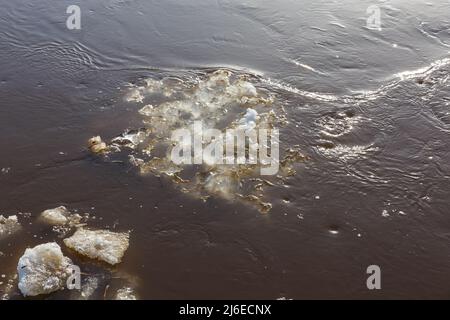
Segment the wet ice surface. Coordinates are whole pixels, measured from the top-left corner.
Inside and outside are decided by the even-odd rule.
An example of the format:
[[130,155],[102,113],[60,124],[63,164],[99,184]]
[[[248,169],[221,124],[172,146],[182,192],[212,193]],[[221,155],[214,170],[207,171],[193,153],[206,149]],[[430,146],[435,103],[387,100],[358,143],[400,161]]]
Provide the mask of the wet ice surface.
[[65,206],[61,206],[53,209],[47,209],[41,213],[40,218],[47,223],[51,225],[58,226],[79,226],[83,220],[86,220],[82,216],[77,213],[71,213]]
[[[24,0],[21,6],[12,1],[2,1],[0,25],[2,41],[0,87],[1,118],[0,213],[3,217],[17,216],[21,228],[0,240],[0,297],[20,300],[16,267],[25,250],[54,240],[83,273],[81,291],[56,291],[39,299],[114,299],[126,296],[141,298],[287,298],[448,298],[449,242],[449,129],[448,2],[381,1],[383,28],[381,32],[365,29],[366,10],[372,1],[285,1],[244,3],[232,0],[209,2],[197,0],[188,2],[118,1],[95,0],[83,5],[83,30],[72,33],[65,28],[65,4]],[[258,117],[273,108],[280,130],[280,158],[290,164],[281,179],[263,179],[246,173],[237,179],[218,167],[216,176],[199,167],[173,167],[165,160],[167,148],[152,145],[150,128],[159,129],[162,143],[176,123],[150,121],[158,112],[181,111],[188,101],[210,101],[208,94],[194,98],[195,89],[217,70],[230,70],[232,83],[242,76],[256,89],[256,95],[274,102],[257,105],[233,101],[226,116],[202,109],[201,117],[223,126],[258,123]],[[89,212],[88,229],[122,233],[132,229],[132,240],[120,264],[112,266],[81,255],[65,247],[63,240],[77,231],[74,225],[52,226],[39,219],[41,211],[62,206],[82,216]],[[385,285],[382,292],[370,292],[365,288],[366,266],[380,264]],[[270,211],[262,215],[259,201],[272,204]],[[254,97],[254,88],[243,86],[248,97]],[[85,146],[89,138],[101,135],[89,148]],[[230,191],[229,185],[235,186],[246,200]],[[229,99],[215,89],[213,96]],[[183,124],[190,118],[178,117]],[[107,153],[105,147],[115,146]]]
[[70,259],[64,256],[59,245],[55,243],[46,243],[35,247],[27,249],[19,261],[17,266],[18,278],[18,285],[19,289],[24,296],[34,296],[51,293],[62,289],[65,287],[67,279],[71,273],[69,268],[72,263]]
[[125,233],[116,233],[106,230],[92,230],[78,229],[71,237],[64,239],[65,245],[79,253],[93,259],[98,259],[113,265],[120,263],[129,245],[129,234]]

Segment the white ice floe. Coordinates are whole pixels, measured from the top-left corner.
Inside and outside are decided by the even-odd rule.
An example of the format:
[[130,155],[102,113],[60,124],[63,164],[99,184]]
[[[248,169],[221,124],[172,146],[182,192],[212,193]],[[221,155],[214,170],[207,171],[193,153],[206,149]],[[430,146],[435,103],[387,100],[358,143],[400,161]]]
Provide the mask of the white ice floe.
[[0,215],[0,239],[4,238],[20,230],[21,226],[16,215],[8,216],[10,217],[5,217],[2,215]]
[[76,231],[74,235],[64,240],[65,245],[70,248],[83,255],[93,259],[99,259],[113,265],[120,263],[123,256],[129,245],[129,233],[117,233],[105,230],[89,230],[81,228]]
[[17,268],[19,279],[18,287],[24,296],[34,296],[42,294],[46,294],[57,291],[63,288],[67,279],[71,273],[70,267],[72,263],[70,259],[64,256],[59,245],[53,242],[39,245],[33,248],[28,248],[19,260]]

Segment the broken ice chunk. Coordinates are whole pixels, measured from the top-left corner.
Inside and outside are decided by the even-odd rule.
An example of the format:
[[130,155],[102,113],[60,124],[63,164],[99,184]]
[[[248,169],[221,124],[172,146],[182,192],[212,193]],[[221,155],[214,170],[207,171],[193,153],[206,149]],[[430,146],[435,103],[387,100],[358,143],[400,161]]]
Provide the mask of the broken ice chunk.
[[126,101],[131,102],[138,102],[142,103],[144,99],[144,97],[141,92],[142,88],[136,88],[130,93],[126,99]]
[[239,120],[240,124],[239,128],[243,129],[244,130],[251,130],[255,128],[258,115],[257,111],[251,108],[248,108],[245,115]]
[[15,215],[7,217],[7,218],[2,215],[0,215],[0,239],[4,238],[18,231],[21,227],[21,225],[19,224],[17,216]]
[[154,114],[155,110],[154,106],[150,104],[149,104],[140,109],[139,112],[140,114],[146,116],[152,116]]
[[112,139],[110,142],[118,147],[122,147],[120,146],[127,147],[133,149],[140,143],[141,143],[146,136],[146,132],[145,128],[140,130],[131,130],[119,136]]
[[229,94],[238,97],[255,97],[259,94],[257,94],[257,90],[254,85],[249,82],[244,80],[245,79],[240,79],[233,84],[233,85],[228,87],[227,89]]
[[93,259],[99,259],[113,265],[120,263],[123,256],[129,245],[129,233],[117,233],[105,230],[88,230],[80,228],[71,237],[64,239],[65,245],[81,254]]
[[103,142],[100,136],[96,136],[94,137],[90,138],[88,142],[90,151],[94,153],[101,153],[107,151],[108,147],[107,147],[106,143]]
[[65,206],[61,206],[56,208],[46,210],[42,212],[40,218],[47,223],[54,226],[66,226],[64,225],[73,226],[78,224],[82,222],[83,217],[78,214],[72,214]]
[[17,268],[19,279],[18,287],[24,296],[34,296],[42,294],[47,294],[61,289],[64,287],[66,279],[70,276],[71,272],[70,268],[72,261],[63,255],[60,246],[54,242],[39,245],[33,248],[28,248],[19,260]]
[[79,300],[87,300],[91,298],[91,297],[95,292],[98,288],[99,284],[99,279],[95,277],[88,277],[85,283],[82,285],[80,293]]
[[128,287],[124,287],[124,288],[119,289],[116,294],[115,300],[137,300],[135,293],[132,288]]
[[212,194],[216,194],[221,196],[226,199],[230,199],[231,200],[238,187],[238,182],[235,177],[231,174],[223,173],[211,173],[206,179],[204,186],[207,191]]
[[55,208],[46,210],[41,213],[41,218],[46,222],[52,225],[63,225],[69,222],[69,218],[67,217],[71,214],[70,213],[66,207],[62,206]]

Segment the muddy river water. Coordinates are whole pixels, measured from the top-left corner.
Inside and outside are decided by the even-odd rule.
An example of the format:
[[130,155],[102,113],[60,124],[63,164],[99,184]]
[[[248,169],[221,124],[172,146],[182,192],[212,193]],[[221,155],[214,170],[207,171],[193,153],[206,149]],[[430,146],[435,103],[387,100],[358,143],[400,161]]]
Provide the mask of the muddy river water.
[[[0,0],[0,215],[17,215],[21,230],[0,240],[0,295],[5,299],[22,299],[15,276],[18,260],[26,248],[55,240],[83,272],[83,285],[92,289],[88,298],[111,299],[119,288],[130,287],[139,299],[198,299],[411,298],[450,298],[450,3],[445,0],[330,1],[280,0],[275,1],[195,0],[190,1],[116,0],[64,1]],[[208,179],[209,172],[191,166],[175,177],[169,163],[162,160],[155,144],[186,118],[178,118],[180,109],[192,116],[197,105],[207,106],[196,116],[219,126],[242,117],[250,106],[261,115],[271,111],[280,133],[280,159],[288,159],[278,177],[234,180],[221,170],[220,179]],[[41,211],[63,205],[80,214],[88,213],[88,227],[121,232],[130,231],[130,245],[121,263],[113,267],[78,256],[63,245],[63,235],[37,219]],[[153,142],[105,155],[91,154],[86,141],[97,134],[109,143],[123,133],[135,133],[150,129],[155,135]],[[381,271],[381,290],[368,290],[366,269],[377,264]],[[78,5],[81,11],[81,29],[67,29],[68,5]],[[79,299],[79,292],[64,290],[38,298],[51,299]],[[379,8],[379,29],[368,26],[368,19]],[[256,92],[258,101],[234,102]],[[235,82],[243,80],[250,94],[240,92]],[[208,87],[213,76],[226,77]],[[202,179],[184,181],[196,175]]]

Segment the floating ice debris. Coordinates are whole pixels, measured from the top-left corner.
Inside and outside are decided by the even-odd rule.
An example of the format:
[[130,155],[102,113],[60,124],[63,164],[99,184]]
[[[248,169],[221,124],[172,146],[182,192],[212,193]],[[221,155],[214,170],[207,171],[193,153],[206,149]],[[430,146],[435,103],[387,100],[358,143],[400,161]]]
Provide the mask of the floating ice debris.
[[90,151],[94,153],[102,153],[107,151],[108,150],[108,146],[102,140],[100,136],[96,136],[89,139],[88,143]]
[[125,287],[120,289],[119,289],[116,294],[115,300],[137,300],[136,294],[135,293],[133,289],[129,287]]
[[231,95],[233,95],[239,97],[245,97],[249,98],[251,97],[255,97],[258,95],[255,86],[249,82],[243,79],[239,79],[233,84],[235,85],[230,86],[227,88],[227,92]]
[[147,137],[145,128],[140,130],[133,130],[126,132],[123,134],[111,140],[111,143],[117,147],[127,147],[133,149]]
[[231,175],[225,173],[219,174],[221,173],[216,173],[212,172],[206,179],[204,184],[205,190],[212,194],[216,194],[222,196],[223,198],[230,199],[232,198],[234,194],[238,189],[238,183],[235,178]]
[[135,89],[130,93],[126,99],[126,101],[131,102],[137,102],[142,103],[144,98],[140,89],[138,88],[136,89]]
[[99,279],[91,276],[86,279],[85,283],[81,286],[80,295],[78,298],[80,300],[87,300],[91,298],[91,297],[99,287]]
[[61,206],[56,208],[46,210],[41,213],[41,218],[45,220],[48,223],[54,225],[63,225],[69,222],[68,215],[69,217],[70,213],[65,206]]
[[244,130],[251,130],[255,128],[258,115],[257,111],[253,109],[249,108],[248,108],[246,113],[242,119],[240,121],[240,125],[239,127]]
[[[272,132],[287,123],[285,112],[281,104],[277,105],[273,104],[275,95],[265,90],[259,90],[256,85],[264,86],[259,76],[224,69],[220,69],[213,72],[188,73],[186,79],[167,77],[160,80],[150,79],[141,86],[134,86],[127,96],[128,101],[132,101],[145,103],[139,112],[143,119],[143,129],[128,132],[112,139],[109,145],[99,148],[111,152],[112,157],[115,151],[129,152],[128,157],[131,164],[139,169],[141,173],[167,177],[180,186],[181,191],[203,200],[211,196],[216,196],[233,201],[239,199],[256,207],[262,212],[268,212],[272,206],[264,200],[267,188],[284,184],[284,179],[295,174],[294,164],[307,159],[295,148],[288,149],[285,157],[282,161],[278,161],[279,142],[273,139],[269,142],[253,141],[251,136],[238,138],[241,145],[245,145],[248,159],[243,165],[234,161],[237,156],[242,163],[242,158],[247,156],[236,153],[227,155],[225,151],[223,157],[227,164],[216,163],[216,152],[202,156],[202,165],[176,164],[172,161],[171,154],[175,147],[180,148],[184,142],[174,143],[172,136],[174,130],[194,128],[192,135],[195,141],[201,141],[202,148],[209,144],[218,145],[222,142],[236,141],[234,135],[227,135],[228,129],[265,130],[272,136]],[[258,162],[250,146],[261,144],[270,148],[270,156],[280,170],[278,176],[271,177],[268,184],[252,180],[259,176],[262,170],[275,164],[267,159],[269,154]],[[204,128],[216,128],[222,132],[220,136],[208,141],[195,128],[195,123],[201,120]],[[94,143],[103,143],[99,137]]]
[[151,116],[152,114],[155,110],[154,111],[154,106],[150,104],[148,105],[147,105],[140,109],[139,112],[142,115],[147,116]]
[[1,171],[2,174],[8,174],[10,172],[11,168],[7,167],[8,168],[2,168]]
[[10,217],[5,217],[2,215],[0,215],[0,240],[8,236],[13,234],[22,228],[21,227],[21,226],[16,215],[8,216]]
[[46,210],[41,213],[41,219],[47,223],[51,225],[57,226],[70,225],[75,225],[81,223],[82,217],[78,214],[72,214],[65,206],[61,206],[56,208]]
[[67,279],[71,273],[70,267],[72,263],[70,259],[64,256],[59,245],[53,242],[39,245],[33,248],[28,248],[18,262],[17,270],[19,277],[19,281],[18,286],[21,292],[25,296],[34,296],[42,294],[47,294],[62,289],[65,285]]
[[93,259],[101,260],[113,265],[120,263],[123,256],[129,245],[129,233],[117,233],[105,230],[89,230],[80,228],[69,238],[64,239],[65,245],[79,253]]
[[136,167],[139,167],[143,165],[144,164],[144,160],[136,157],[132,155],[129,155],[128,157],[130,164],[131,164]]

